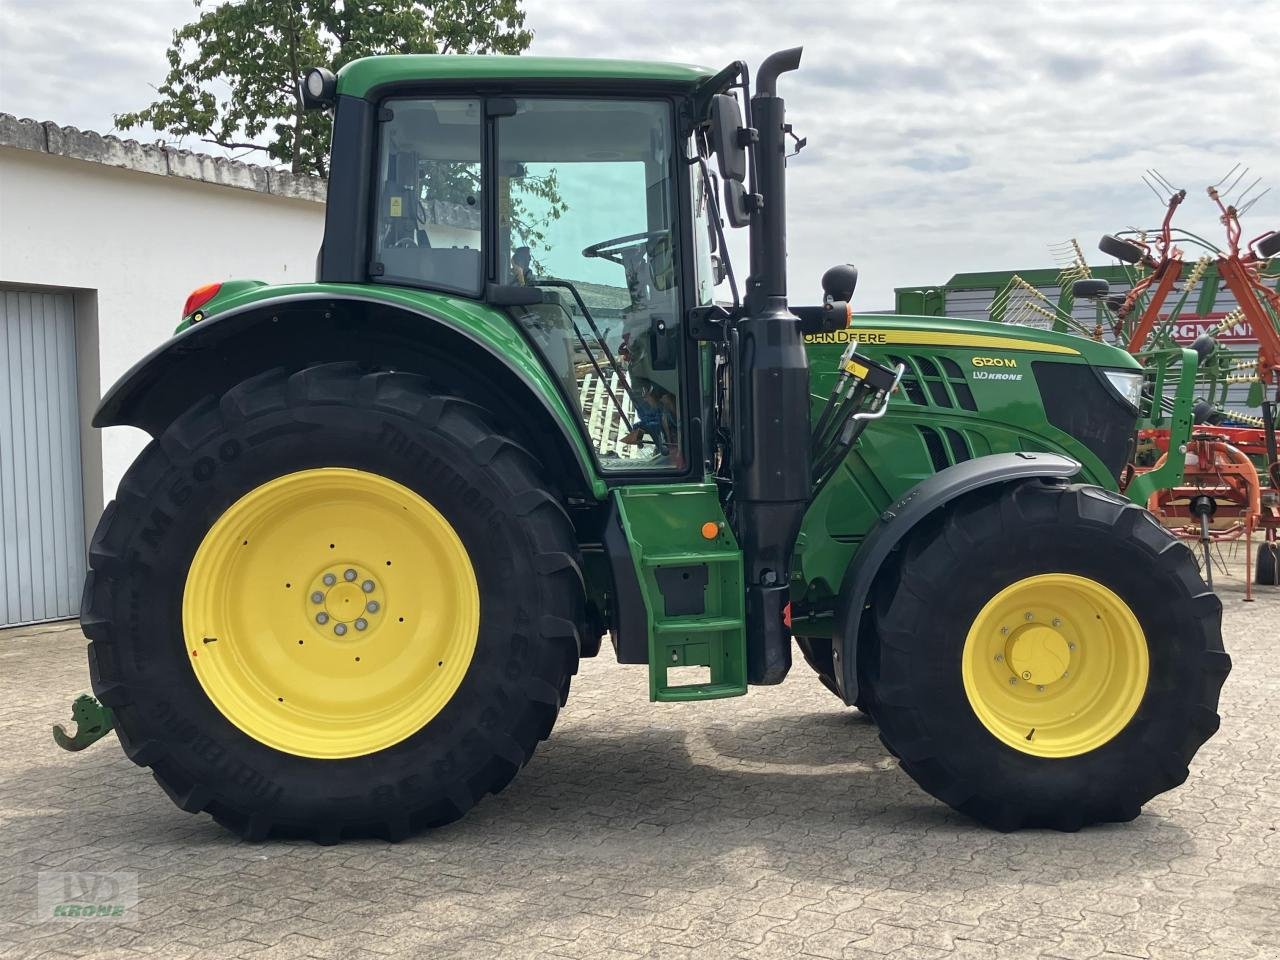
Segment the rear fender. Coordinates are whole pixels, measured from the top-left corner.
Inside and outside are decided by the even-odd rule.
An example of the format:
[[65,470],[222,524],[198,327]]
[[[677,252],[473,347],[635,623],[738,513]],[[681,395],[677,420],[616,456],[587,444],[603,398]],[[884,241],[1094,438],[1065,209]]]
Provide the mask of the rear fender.
[[377,368],[424,374],[439,389],[471,400],[489,409],[502,429],[524,444],[558,480],[564,492],[603,500],[606,492],[583,436],[581,422],[557,381],[509,317],[484,305],[442,297],[437,310],[397,297],[312,290],[269,297],[223,311],[183,330],[137,363],[105,395],[93,419],[94,426],[132,425],[158,437],[175,418],[205,397],[216,396],[253,375],[272,368],[298,369],[316,362],[355,361]]
[[1046,453],[1017,452],[985,456],[959,463],[930,476],[912,488],[880,514],[878,524],[871,530],[847,569],[842,581],[835,616],[832,647],[835,679],[845,702],[852,705],[858,698],[858,664],[859,638],[865,631],[864,617],[871,599],[872,588],[889,555],[925,517],[961,496],[986,487],[1034,477],[1070,479],[1081,471],[1081,464],[1067,457]]

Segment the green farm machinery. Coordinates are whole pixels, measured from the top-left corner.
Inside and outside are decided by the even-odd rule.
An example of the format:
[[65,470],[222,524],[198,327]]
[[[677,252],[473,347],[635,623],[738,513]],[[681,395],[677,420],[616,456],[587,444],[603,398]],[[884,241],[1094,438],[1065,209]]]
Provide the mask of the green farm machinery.
[[[77,745],[113,726],[123,748],[185,811],[203,811],[245,838],[401,836],[452,821],[512,779],[551,731],[581,658],[597,656],[607,633],[619,663],[647,665],[651,700],[696,701],[744,694],[787,677],[794,641],[830,692],[869,713],[905,772],[940,800],[999,830],[1132,820],[1150,798],[1181,783],[1199,746],[1218,729],[1217,695],[1231,665],[1220,638],[1221,604],[1198,573],[1193,553],[1118,489],[1142,402],[1143,369],[1125,350],[1061,333],[942,318],[853,315],[854,268],[828,270],[816,305],[791,305],[786,284],[785,157],[793,136],[777,84],[801,59],[798,48],[770,55],[752,76],[741,61],[721,69],[632,61],[412,55],[372,58],[304,76],[306,105],[335,112],[325,231],[314,283],[221,282],[193,292],[178,330],[108,391],[94,423],[139,426],[154,438],[125,475],[93,538],[82,613],[93,689],[102,706]],[[740,283],[724,235],[746,229],[751,261]]]

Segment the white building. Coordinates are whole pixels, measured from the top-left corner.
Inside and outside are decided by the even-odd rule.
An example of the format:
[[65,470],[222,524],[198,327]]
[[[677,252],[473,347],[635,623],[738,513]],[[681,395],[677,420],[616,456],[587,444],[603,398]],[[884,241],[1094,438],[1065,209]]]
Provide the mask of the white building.
[[290,283],[312,279],[323,229],[324,182],[282,171],[0,115],[0,627],[78,614],[87,539],[122,475],[148,438],[127,426],[95,431],[89,423],[101,395],[133,364],[172,333],[189,291],[209,281],[244,278]]

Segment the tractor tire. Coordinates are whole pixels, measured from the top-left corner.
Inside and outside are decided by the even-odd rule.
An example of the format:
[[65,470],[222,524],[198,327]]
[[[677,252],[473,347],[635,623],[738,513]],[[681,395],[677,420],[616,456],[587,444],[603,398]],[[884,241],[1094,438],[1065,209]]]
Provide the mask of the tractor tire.
[[131,760],[147,768],[181,810],[203,811],[244,838],[304,837],[326,844],[364,835],[394,840],[456,820],[486,794],[501,791],[549,734],[577,669],[584,616],[584,592],[578,548],[568,516],[527,452],[491,427],[484,411],[459,399],[434,394],[422,377],[334,363],[258,375],[182,413],[132,464],[93,536],[82,614],[94,693],[113,710],[120,743]]
[[1256,585],[1280,586],[1280,540],[1260,543],[1257,551],[1255,567],[1255,581]]
[[1000,831],[1039,826],[1071,832],[1089,823],[1131,821],[1150,798],[1183,783],[1196,750],[1219,728],[1218,695],[1231,664],[1221,642],[1221,602],[1202,582],[1192,553],[1143,509],[1102,488],[1032,480],[974,494],[933,515],[906,543],[897,590],[877,616],[880,656],[874,683],[880,737],[920,786],[943,802]]
[[841,697],[834,675],[834,665],[830,639],[823,637],[805,637],[795,636],[795,641],[807,663],[817,676],[822,685],[837,697]]
[[[805,637],[795,636],[795,641],[809,667],[815,672],[821,684],[835,696],[843,701],[836,682],[834,672],[834,659],[832,653],[832,641],[825,637]],[[871,701],[868,688],[861,686],[854,707],[869,718],[872,718]]]

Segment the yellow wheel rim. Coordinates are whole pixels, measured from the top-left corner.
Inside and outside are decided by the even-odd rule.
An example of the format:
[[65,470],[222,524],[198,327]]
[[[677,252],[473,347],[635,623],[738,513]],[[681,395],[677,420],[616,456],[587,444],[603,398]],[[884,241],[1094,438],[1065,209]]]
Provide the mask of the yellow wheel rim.
[[466,549],[449,522],[419,494],[385,477],[352,469],[322,467],[282,476],[246,493],[209,529],[190,566],[183,598],[183,625],[189,660],[205,693],[231,724],[263,743],[290,754],[327,759],[360,756],[390,747],[424,727],[455,695],[475,652],[479,622],[479,590]]
[[1098,748],[1120,733],[1136,713],[1147,687],[1149,664],[1145,634],[1129,606],[1111,590],[1091,579],[1069,574],[1044,574],[1023,579],[1003,589],[986,603],[969,629],[962,656],[963,685],[971,707],[986,729],[1008,746],[1034,756],[1057,758],[1079,755]]

